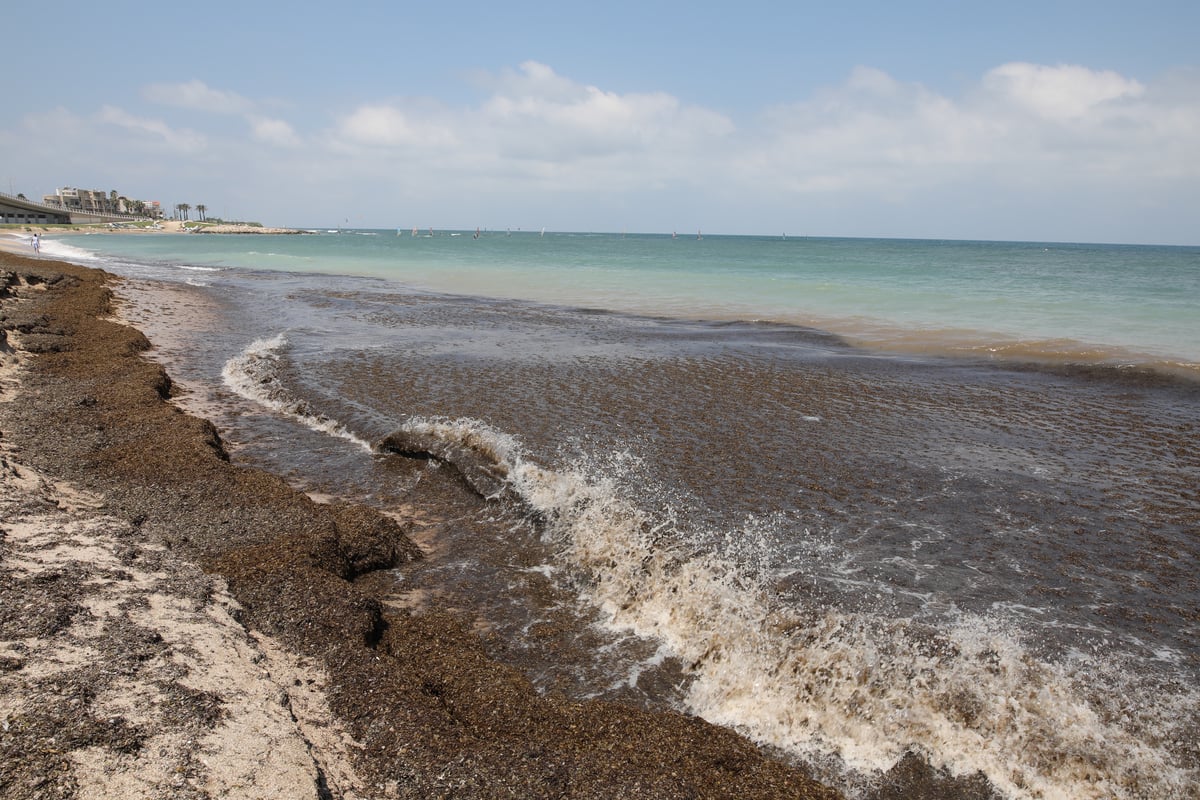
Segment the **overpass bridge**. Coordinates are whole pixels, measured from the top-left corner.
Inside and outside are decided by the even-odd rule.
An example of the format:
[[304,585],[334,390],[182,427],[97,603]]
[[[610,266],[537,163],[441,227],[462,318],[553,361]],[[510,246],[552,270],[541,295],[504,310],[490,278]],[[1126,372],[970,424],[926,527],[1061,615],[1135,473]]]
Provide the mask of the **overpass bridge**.
[[149,219],[145,216],[128,214],[92,212],[55,206],[29,200],[0,192],[0,223],[35,225],[64,224],[84,224],[114,222],[128,222]]

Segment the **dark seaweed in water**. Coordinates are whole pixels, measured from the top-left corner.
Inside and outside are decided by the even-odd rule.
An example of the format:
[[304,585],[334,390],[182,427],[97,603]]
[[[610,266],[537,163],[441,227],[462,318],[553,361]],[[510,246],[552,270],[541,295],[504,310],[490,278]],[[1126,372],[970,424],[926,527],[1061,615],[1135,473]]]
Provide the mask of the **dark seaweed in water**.
[[409,458],[424,459],[430,458],[449,465],[477,493],[484,498],[495,497],[507,487],[507,470],[503,464],[477,450],[459,443],[446,440],[431,433],[420,433],[401,429],[393,432],[378,441],[374,446],[377,451],[390,452]]
[[[210,339],[212,362],[183,368],[202,384],[255,338],[287,333],[278,380],[317,413],[375,440],[407,420],[438,419],[495,445],[480,493],[493,497],[501,479],[539,513],[537,526],[507,506],[464,511],[459,531],[439,531],[438,558],[408,586],[475,606],[495,645],[550,688],[635,698],[652,690],[808,759],[832,752],[865,771],[897,762],[909,744],[935,765],[986,772],[1005,793],[1186,797],[1195,785],[1199,586],[1192,568],[1200,554],[1200,411],[1195,384],[1103,368],[1037,368],[875,355],[774,326],[704,324],[400,293],[368,284],[289,278],[286,299],[265,275],[220,297],[231,325]],[[400,505],[425,474],[362,453],[225,398],[238,413],[224,420],[244,459],[271,466],[316,490]],[[462,461],[455,437],[396,442],[401,452],[428,452],[436,463]],[[604,638],[589,623],[597,619],[645,639]],[[571,606],[576,591],[603,611]],[[257,309],[277,306],[281,311],[266,322]]]

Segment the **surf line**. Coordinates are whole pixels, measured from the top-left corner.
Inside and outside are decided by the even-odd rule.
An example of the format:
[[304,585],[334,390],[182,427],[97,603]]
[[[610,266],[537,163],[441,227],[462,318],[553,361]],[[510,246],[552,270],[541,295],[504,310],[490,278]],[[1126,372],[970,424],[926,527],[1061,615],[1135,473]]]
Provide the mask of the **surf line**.
[[341,423],[317,411],[308,401],[298,397],[285,387],[281,378],[283,356],[289,345],[285,335],[281,333],[271,338],[255,340],[238,355],[228,360],[221,373],[225,384],[239,396],[297,420],[312,430],[348,440],[369,452],[374,452],[371,444],[348,429]]

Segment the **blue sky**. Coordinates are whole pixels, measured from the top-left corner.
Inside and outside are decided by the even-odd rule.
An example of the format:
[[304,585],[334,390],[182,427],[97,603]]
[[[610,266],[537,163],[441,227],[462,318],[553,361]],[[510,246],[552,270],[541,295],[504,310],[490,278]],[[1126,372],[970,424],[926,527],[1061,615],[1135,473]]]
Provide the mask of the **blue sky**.
[[772,3],[748,1],[710,6],[693,2],[517,3],[196,4],[68,3],[48,11],[29,2],[3,12],[6,61],[30,66],[0,112],[0,188],[38,197],[64,185],[118,190],[132,198],[207,205],[209,214],[281,225],[639,231],[1144,242],[1200,245],[1200,2]]

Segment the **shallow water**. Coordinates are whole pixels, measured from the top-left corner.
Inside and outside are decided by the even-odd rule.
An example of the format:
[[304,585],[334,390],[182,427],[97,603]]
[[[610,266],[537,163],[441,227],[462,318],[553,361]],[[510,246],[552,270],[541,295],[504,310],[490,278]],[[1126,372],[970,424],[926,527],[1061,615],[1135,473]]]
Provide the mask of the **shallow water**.
[[[910,749],[960,775],[982,770],[1005,797],[1195,797],[1200,768],[1197,532],[1200,528],[1200,393],[1196,381],[1098,363],[1017,365],[973,357],[881,352],[796,324],[698,321],[418,290],[380,278],[226,269],[210,271],[108,259],[105,268],[142,279],[170,282],[188,306],[167,310],[159,292],[128,286],[129,313],[243,460],[278,471],[309,490],[399,508],[419,497],[454,522],[420,531],[434,556],[391,588],[398,602],[467,608],[493,648],[547,689],[684,708],[790,753],[854,794]],[[369,444],[400,427],[468,447],[506,476],[503,490],[486,503],[465,490],[433,489],[426,473],[447,467],[372,451]]]
[[348,231],[337,235],[267,236],[207,236],[97,235],[47,242],[49,248],[83,248],[145,262],[376,277],[411,288],[467,296],[516,299],[646,315],[722,320],[764,320],[820,328],[869,346],[910,353],[945,352],[1050,360],[1158,364],[1196,372],[1200,359],[1200,248],[1113,245],[723,236],[695,238],[656,235],[485,233],[478,239],[449,231],[415,237],[384,231]]

